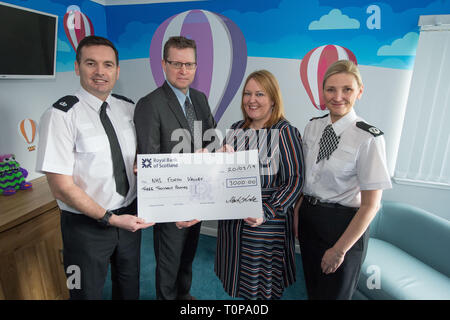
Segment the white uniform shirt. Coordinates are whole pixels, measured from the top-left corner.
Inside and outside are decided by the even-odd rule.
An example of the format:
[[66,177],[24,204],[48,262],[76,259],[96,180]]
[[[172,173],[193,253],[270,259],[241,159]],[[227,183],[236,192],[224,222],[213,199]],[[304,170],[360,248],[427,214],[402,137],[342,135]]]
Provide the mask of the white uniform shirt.
[[[36,170],[43,173],[48,172],[73,176],[75,184],[85,191],[90,197],[105,209],[113,210],[129,205],[136,197],[136,178],[133,172],[133,167],[136,151],[136,138],[133,120],[134,108],[133,104],[109,95],[106,101],[108,103],[107,114],[113,125],[120,145],[123,156],[130,188],[126,198],[116,192],[116,186],[113,174],[113,166],[109,141],[99,117],[102,101],[82,88],[74,95],[80,100],[66,111],[52,107],[45,111],[41,118],[39,128],[39,141]],[[80,213],[61,201],[57,202],[61,209],[76,213]]]
[[383,135],[376,136],[356,126],[356,122],[365,120],[358,117],[353,109],[346,115],[331,125],[340,139],[337,149],[332,154],[328,160],[326,158],[315,164],[319,150],[319,142],[325,127],[331,123],[330,115],[312,120],[306,126],[303,138],[303,148],[305,160],[306,176],[303,193],[317,198],[323,202],[337,203],[350,207],[361,207],[361,197],[360,190],[371,190],[390,189],[392,185],[386,164],[385,143]]

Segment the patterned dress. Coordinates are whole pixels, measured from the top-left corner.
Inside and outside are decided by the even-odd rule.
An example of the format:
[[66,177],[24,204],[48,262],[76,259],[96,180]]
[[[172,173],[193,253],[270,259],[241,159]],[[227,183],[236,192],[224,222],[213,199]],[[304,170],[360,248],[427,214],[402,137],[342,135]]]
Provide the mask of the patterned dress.
[[259,153],[264,223],[257,227],[251,227],[242,220],[225,220],[219,221],[215,267],[216,274],[222,282],[225,290],[231,297],[241,297],[247,299],[278,299],[282,296],[284,289],[296,280],[295,267],[295,237],[292,229],[293,215],[293,207],[301,191],[304,179],[303,156],[300,132],[285,120],[280,120],[277,124],[266,130],[241,129],[245,121],[240,121],[234,124],[227,134],[227,143],[234,147],[235,151],[258,149]]

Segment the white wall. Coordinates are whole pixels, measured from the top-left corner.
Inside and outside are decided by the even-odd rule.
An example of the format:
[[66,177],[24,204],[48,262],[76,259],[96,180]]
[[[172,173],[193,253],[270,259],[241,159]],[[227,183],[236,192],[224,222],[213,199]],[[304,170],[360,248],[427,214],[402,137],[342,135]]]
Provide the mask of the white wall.
[[[38,121],[43,111],[62,96],[73,93],[79,86],[79,80],[73,72],[57,73],[55,80],[0,80],[0,154],[15,153],[16,158],[23,167],[30,171],[30,180],[40,176],[34,172],[36,152],[28,152],[27,145],[19,134],[17,128],[18,123],[25,118],[31,118]],[[385,134],[389,172],[393,173],[401,130],[401,123],[397,120],[402,117],[405,109],[411,75],[411,71],[364,66],[360,66],[365,88],[364,96],[355,108],[356,112],[369,123],[379,127]],[[290,122],[302,132],[310,118],[324,114],[313,107],[302,85],[299,74],[300,60],[249,57],[245,77],[256,69],[267,69],[275,75],[279,82],[282,91],[286,114]],[[447,209],[445,200],[450,196],[449,190],[432,189],[394,184],[394,188],[384,192],[384,199],[406,202],[420,207],[450,220],[450,210]],[[121,73],[114,92],[127,96],[135,101],[156,88],[150,69],[149,58],[121,61]],[[234,122],[242,118],[240,107],[241,86],[219,123],[218,128],[224,132]]]
[[[29,176],[26,180],[31,180],[41,176],[35,172],[36,150],[29,152],[27,148],[28,144],[19,133],[18,128],[20,121],[26,118],[30,118],[38,122],[43,111],[64,95],[71,94],[79,85],[79,81],[74,72],[65,72],[63,73],[58,73],[55,79],[41,80],[10,80],[0,79],[0,155],[12,153],[16,155],[16,159],[22,167],[29,171]],[[37,147],[38,135],[34,142]]]

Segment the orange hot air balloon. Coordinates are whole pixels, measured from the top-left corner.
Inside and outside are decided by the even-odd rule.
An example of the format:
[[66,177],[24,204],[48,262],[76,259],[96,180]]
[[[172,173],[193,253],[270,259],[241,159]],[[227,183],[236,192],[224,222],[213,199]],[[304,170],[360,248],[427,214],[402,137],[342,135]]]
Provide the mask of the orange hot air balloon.
[[29,145],[28,150],[31,151],[35,150],[35,145],[31,145],[33,144],[36,137],[37,127],[37,125],[35,121],[31,119],[27,118],[28,119],[23,119],[19,124],[19,132],[27,143]]

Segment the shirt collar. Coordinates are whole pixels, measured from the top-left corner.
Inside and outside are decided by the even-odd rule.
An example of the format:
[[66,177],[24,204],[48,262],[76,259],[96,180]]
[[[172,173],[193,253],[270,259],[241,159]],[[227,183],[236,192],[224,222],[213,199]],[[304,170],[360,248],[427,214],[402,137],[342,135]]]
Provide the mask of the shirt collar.
[[[346,114],[346,115],[337,121],[332,124],[333,129],[338,136],[350,125],[357,119],[357,117],[356,113],[353,108]],[[331,124],[331,119],[329,114],[327,124]]]
[[190,98],[189,93],[189,87],[188,89],[186,94],[185,94],[180,90],[179,89],[174,87],[168,80],[167,82],[170,87],[171,87],[177,98],[181,106],[184,107],[185,101],[187,96],[188,97]]
[[[98,98],[87,91],[82,87],[80,87],[79,91],[78,89],[77,95],[81,96],[83,98],[83,102],[85,102],[85,103],[96,111],[99,112],[100,109],[103,103],[103,101]],[[111,95],[110,93],[105,101],[105,103],[106,101],[110,107],[111,105]]]

